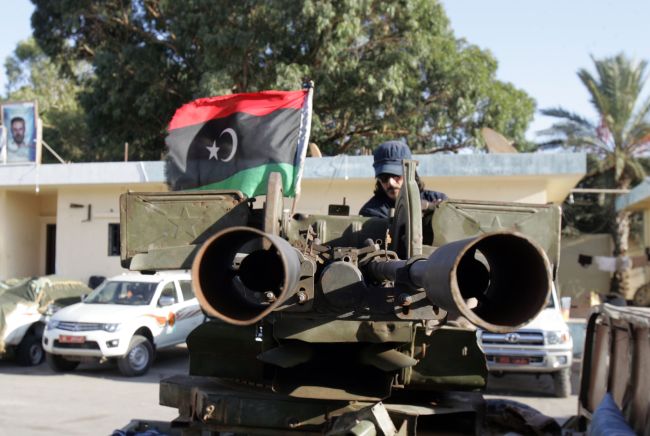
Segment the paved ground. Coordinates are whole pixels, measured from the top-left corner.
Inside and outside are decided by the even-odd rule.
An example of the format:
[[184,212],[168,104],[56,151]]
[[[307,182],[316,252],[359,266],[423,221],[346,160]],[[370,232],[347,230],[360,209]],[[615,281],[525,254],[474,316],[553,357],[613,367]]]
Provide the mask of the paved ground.
[[[158,359],[145,377],[129,378],[121,376],[115,365],[82,365],[71,374],[54,374],[45,364],[31,368],[20,367],[9,361],[0,361],[0,434],[36,436],[57,434],[74,435],[109,435],[113,430],[124,427],[133,418],[168,421],[176,417],[176,410],[158,405],[158,383],[160,379],[179,373],[187,373],[188,362],[187,351],[183,346],[170,351],[158,352]],[[512,375],[501,378],[490,378],[487,398],[501,397],[525,403],[562,422],[576,412],[577,402],[575,395],[567,399],[553,398],[551,378],[547,376],[537,379],[533,376]],[[576,391],[578,373],[574,371],[574,395]]]
[[158,383],[161,379],[175,374],[188,372],[188,357],[186,348],[179,347],[170,351],[158,352],[156,361],[148,374],[142,377],[128,378],[121,375],[114,364],[95,365],[83,364],[72,373],[58,374],[51,371],[45,363],[37,367],[25,368],[8,361],[0,361],[0,435],[110,435],[113,430],[124,427],[133,418],[168,421],[176,417],[176,410],[158,405]]
[[556,398],[553,393],[553,381],[551,376],[545,375],[538,378],[530,375],[517,374],[507,375],[500,378],[489,376],[487,393],[486,398],[503,398],[520,402],[529,405],[544,414],[554,418],[561,424],[571,416],[576,415],[578,406],[577,397],[579,386],[580,369],[581,361],[574,361],[572,376],[572,395],[567,398]]

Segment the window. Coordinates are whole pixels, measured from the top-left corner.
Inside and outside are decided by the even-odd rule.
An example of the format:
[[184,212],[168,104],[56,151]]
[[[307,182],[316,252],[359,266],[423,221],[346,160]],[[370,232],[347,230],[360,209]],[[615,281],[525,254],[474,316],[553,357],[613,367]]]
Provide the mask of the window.
[[120,223],[108,223],[108,256],[120,256]]
[[171,297],[174,299],[174,303],[178,303],[178,297],[176,292],[176,288],[174,284],[174,282],[169,282],[167,283],[166,283],[161,293],[160,297]]
[[195,298],[195,297],[190,280],[179,280],[180,285],[184,301],[191,300],[189,299]]

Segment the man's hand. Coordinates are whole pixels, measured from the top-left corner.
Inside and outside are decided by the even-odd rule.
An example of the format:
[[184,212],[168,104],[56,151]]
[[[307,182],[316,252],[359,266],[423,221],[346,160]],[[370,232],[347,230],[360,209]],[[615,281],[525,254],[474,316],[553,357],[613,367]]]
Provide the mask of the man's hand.
[[437,205],[441,203],[444,200],[440,199],[430,201],[423,199],[421,199],[421,209],[424,211],[431,211],[435,209]]

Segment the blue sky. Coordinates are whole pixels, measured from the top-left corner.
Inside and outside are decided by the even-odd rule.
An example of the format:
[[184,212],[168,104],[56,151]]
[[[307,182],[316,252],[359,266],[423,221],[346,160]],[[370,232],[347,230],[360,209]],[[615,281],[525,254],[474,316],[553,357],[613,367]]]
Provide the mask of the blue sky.
[[[611,56],[623,51],[629,56],[650,61],[650,0],[545,0],[541,1],[503,0],[480,1],[476,0],[442,0],[455,34],[482,48],[490,50],[498,61],[497,77],[524,90],[536,100],[538,108],[544,108],[560,106],[595,120],[595,113],[591,106],[587,92],[575,74],[581,67],[593,72],[591,54],[596,58]],[[549,126],[554,119],[537,114],[528,131],[529,140],[535,138],[534,132]],[[650,92],[650,80],[646,88],[645,96]]]
[[[560,106],[588,117],[595,117],[586,92],[575,74],[579,68],[593,69],[590,55],[600,58],[623,51],[630,56],[650,61],[650,0],[462,0],[442,0],[455,34],[484,49],[490,50],[498,61],[497,77],[524,90],[536,100],[539,108]],[[12,53],[17,43],[31,34],[30,17],[34,7],[29,0],[12,0],[12,7],[4,9],[0,17],[0,58],[4,65],[4,59]],[[553,120],[537,114],[529,129],[528,138],[534,139],[534,132],[550,125]],[[4,94],[6,80],[3,73],[0,77],[0,90]]]

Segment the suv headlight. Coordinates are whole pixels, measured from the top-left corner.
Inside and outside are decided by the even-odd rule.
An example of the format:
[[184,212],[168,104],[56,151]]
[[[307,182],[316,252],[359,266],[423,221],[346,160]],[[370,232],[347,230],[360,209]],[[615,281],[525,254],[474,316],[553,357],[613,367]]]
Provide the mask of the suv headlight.
[[546,340],[547,344],[551,345],[562,344],[567,343],[570,339],[570,335],[568,331],[549,331],[545,333],[546,335]]
[[103,330],[110,333],[118,331],[120,327],[120,324],[118,323],[106,323],[102,325],[102,330]]
[[46,326],[46,330],[51,330],[57,328],[59,324],[59,321],[49,320]]
[[51,316],[59,310],[61,309],[61,306],[57,305],[52,303],[48,305],[45,314],[47,316]]

